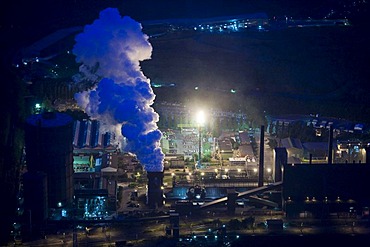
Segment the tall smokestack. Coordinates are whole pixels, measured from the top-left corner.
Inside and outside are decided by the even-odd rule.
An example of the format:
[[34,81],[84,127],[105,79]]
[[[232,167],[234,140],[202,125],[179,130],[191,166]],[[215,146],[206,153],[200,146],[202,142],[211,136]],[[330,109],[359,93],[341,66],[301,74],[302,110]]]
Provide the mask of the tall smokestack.
[[365,158],[365,162],[366,164],[370,164],[370,147],[368,146],[366,146],[365,149],[366,153]]
[[261,125],[260,140],[260,146],[259,163],[259,170],[258,187],[259,187],[263,186],[264,182],[264,125]]
[[329,133],[328,150],[328,164],[332,164],[333,148],[333,127],[334,126],[330,125],[329,129]]
[[148,183],[147,194],[147,205],[151,208],[155,209],[162,206],[164,198],[163,197],[163,192],[162,188],[163,182],[163,172],[147,172]]
[[274,181],[277,182],[282,181],[283,171],[284,166],[287,164],[287,151],[285,147],[277,147],[274,149],[275,153],[275,158],[274,163],[275,161],[274,174]]

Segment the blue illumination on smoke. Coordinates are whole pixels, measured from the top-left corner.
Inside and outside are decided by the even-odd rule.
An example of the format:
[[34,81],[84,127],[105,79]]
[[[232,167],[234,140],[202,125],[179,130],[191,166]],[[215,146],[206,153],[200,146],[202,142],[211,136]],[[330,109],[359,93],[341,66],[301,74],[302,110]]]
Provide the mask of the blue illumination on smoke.
[[151,59],[152,47],[148,40],[148,36],[143,33],[141,24],[127,16],[121,17],[117,9],[113,8],[108,8],[100,12],[99,18],[90,25],[86,25],[83,32],[75,36],[76,43],[73,49],[77,62],[81,64],[80,71],[85,80],[97,82],[95,87],[87,91],[82,92],[75,95],[76,100],[89,116],[100,121],[103,130],[114,132],[119,139],[120,145],[127,151],[134,153],[147,171],[152,172],[163,172],[164,155],[160,147],[160,141],[162,134],[158,129],[157,124],[159,117],[152,107],[155,97],[148,78],[141,72],[140,61]]

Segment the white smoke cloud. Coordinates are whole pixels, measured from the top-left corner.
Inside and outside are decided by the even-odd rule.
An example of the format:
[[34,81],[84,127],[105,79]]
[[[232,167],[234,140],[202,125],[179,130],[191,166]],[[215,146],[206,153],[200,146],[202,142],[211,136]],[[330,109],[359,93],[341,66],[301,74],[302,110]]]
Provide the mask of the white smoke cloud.
[[99,120],[105,128],[116,132],[117,137],[123,136],[127,139],[125,149],[136,154],[138,158],[147,171],[163,171],[163,163],[164,155],[159,146],[162,135],[157,126],[159,117],[152,107],[155,97],[148,78],[144,76],[140,66],[140,62],[151,58],[152,47],[148,40],[148,36],[143,33],[141,24],[126,16],[121,17],[117,9],[109,8],[101,11],[99,19],[95,20],[91,25],[87,25],[82,33],[76,36],[76,43],[73,49],[77,62],[82,64],[81,68],[85,74],[91,73],[90,77],[102,78],[95,88],[78,94],[75,97],[78,103],[86,112],[91,117]]

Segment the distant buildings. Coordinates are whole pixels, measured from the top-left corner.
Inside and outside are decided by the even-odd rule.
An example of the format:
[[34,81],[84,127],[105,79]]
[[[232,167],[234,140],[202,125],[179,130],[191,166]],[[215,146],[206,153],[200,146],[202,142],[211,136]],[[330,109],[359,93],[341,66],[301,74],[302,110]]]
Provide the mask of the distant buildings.
[[73,153],[74,157],[73,165],[74,169],[74,183],[77,211],[79,216],[88,219],[102,219],[107,217],[117,209],[117,189],[119,180],[135,177],[137,172],[142,171],[142,167],[134,154],[121,152],[116,144],[112,133],[101,131],[98,120],[86,120],[78,121],[77,119],[74,123],[74,136],[73,143],[74,149]]
[[[288,152],[288,163],[292,163],[327,162],[329,153],[328,152],[328,144],[327,140],[319,142],[309,141],[301,141],[300,139],[289,137],[289,130],[294,128],[297,124],[302,126],[306,126],[313,129],[316,136],[319,137],[328,132],[330,126],[332,126],[334,134],[333,151],[334,162],[338,163],[359,162],[366,162],[365,148],[368,144],[366,140],[354,139],[347,137],[351,134],[358,135],[369,133],[369,126],[363,123],[355,123],[347,120],[327,117],[320,117],[317,115],[286,115],[282,116],[266,116],[266,119],[268,126],[266,130],[272,136],[276,137],[277,146],[286,148]],[[345,138],[341,138],[341,136],[348,136]]]
[[[73,211],[76,217],[90,219],[101,219],[107,217],[111,212],[116,210],[117,182],[118,178],[128,176],[142,170],[140,165],[134,154],[117,152],[117,148],[113,143],[114,136],[107,132],[102,133],[99,128],[99,122],[92,120],[74,121],[68,114],[56,112],[44,112],[44,113],[28,116],[26,127],[26,150],[27,172],[23,175],[24,195],[25,200],[24,204],[25,210],[32,212],[33,224],[41,223],[48,218],[59,219],[72,216]],[[71,210],[76,205],[75,211]]]
[[[194,110],[185,105],[174,103],[163,102],[155,105],[154,107],[156,111],[161,116],[158,125],[160,129],[172,129],[193,128],[197,128]],[[249,120],[246,114],[242,112],[238,112],[224,111],[217,109],[210,109],[207,113],[208,118],[205,122],[207,130],[212,131],[216,129],[223,130],[235,130],[242,127],[247,125]]]
[[357,123],[342,119],[330,117],[323,117],[316,115],[304,115],[290,114],[288,115],[281,115],[277,116],[269,115],[266,116],[267,126],[266,131],[270,134],[279,134],[285,130],[291,125],[295,123],[300,123],[305,125],[310,126],[310,125],[317,130],[317,135],[320,135],[322,129],[328,129],[331,124],[333,126],[334,130],[337,134],[344,133],[364,133],[370,130],[369,127],[370,127],[363,123]]
[[[28,172],[24,176],[25,209],[32,213],[33,221],[41,223],[48,217],[55,219],[62,219],[70,216],[73,211],[75,217],[86,219],[107,219],[117,208],[117,181],[125,176],[129,176],[137,178],[141,175],[140,165],[134,154],[119,152],[108,138],[114,138],[106,133],[100,133],[98,122],[89,120],[74,121],[68,115],[61,113],[44,113],[30,116],[27,121],[26,135]],[[362,154],[365,158],[362,163],[367,164],[342,164],[336,163],[326,164],[325,148],[329,147],[321,143],[301,143],[299,139],[284,138],[275,150],[271,173],[267,181],[283,181],[282,198],[282,209],[287,217],[304,217],[325,218],[335,213],[339,215],[354,210],[366,212],[366,208],[370,205],[370,199],[366,196],[367,182],[366,177],[370,176],[370,169],[365,159],[370,155],[366,151]],[[225,132],[215,142],[215,149],[222,162],[227,161],[228,168],[235,167],[244,167],[248,171],[256,174],[258,168],[254,150],[251,145],[256,134],[249,131],[242,132]],[[179,131],[170,131],[164,134],[166,140],[171,144],[171,138],[189,138],[195,149],[198,143],[197,129],[184,129],[184,132]],[[166,161],[173,167],[183,167],[185,155],[178,153],[178,149],[167,148],[175,152],[166,154]],[[162,203],[162,192],[158,190],[151,191],[152,203],[148,206],[155,208]],[[339,154],[352,146],[352,150],[360,150],[358,143],[348,143],[332,150]],[[154,174],[148,177],[151,183],[162,183],[163,174]],[[235,178],[244,179],[235,169],[234,174]],[[296,161],[303,161],[308,158],[312,161],[305,164]],[[71,210],[73,202],[75,211]],[[37,197],[37,202],[31,200]],[[49,191],[54,191],[52,196]],[[183,148],[188,145],[182,144]]]
[[[249,28],[262,29],[266,27],[269,23],[269,19],[266,13],[262,12],[257,13],[252,13],[239,15],[227,16],[223,16],[208,18],[189,18],[183,19],[179,18],[173,19],[166,19],[158,20],[142,21],[142,24],[146,27],[168,27],[168,30],[174,31],[179,30],[212,31],[218,32],[227,31],[237,31]],[[153,35],[154,37],[157,35]]]
[[[278,147],[286,148],[288,155],[288,163],[296,164],[305,163],[324,163],[328,162],[329,149],[328,142],[301,142],[300,139],[287,137],[289,138],[278,139]],[[335,163],[366,163],[366,149],[369,145],[360,141],[355,142],[347,141],[338,141],[333,143],[332,150]]]

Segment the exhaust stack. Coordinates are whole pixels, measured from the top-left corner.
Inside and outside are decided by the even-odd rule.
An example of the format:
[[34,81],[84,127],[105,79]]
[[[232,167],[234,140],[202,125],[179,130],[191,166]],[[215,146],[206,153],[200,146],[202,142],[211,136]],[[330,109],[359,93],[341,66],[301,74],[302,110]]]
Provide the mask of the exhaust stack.
[[163,176],[164,178],[163,172],[147,172],[148,183],[147,188],[147,204],[150,208],[155,209],[159,207],[163,206],[164,202],[163,191],[162,187],[163,185]]
[[258,183],[258,187],[262,187],[264,184],[264,125],[261,126],[260,139],[260,146],[259,163],[259,172]]
[[331,125],[330,124],[329,133],[328,150],[328,163],[329,165],[332,164],[333,148],[333,126]]

